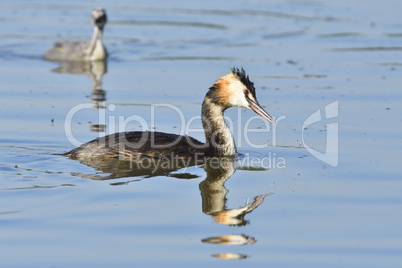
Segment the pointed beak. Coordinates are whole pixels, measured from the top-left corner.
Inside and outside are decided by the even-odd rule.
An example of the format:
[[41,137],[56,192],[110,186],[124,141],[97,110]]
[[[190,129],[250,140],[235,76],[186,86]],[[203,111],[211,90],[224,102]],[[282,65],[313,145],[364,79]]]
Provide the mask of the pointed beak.
[[258,104],[259,103],[255,101],[250,99],[251,98],[246,98],[250,106],[249,107],[249,108],[262,117],[270,122],[274,123],[274,121],[272,117]]

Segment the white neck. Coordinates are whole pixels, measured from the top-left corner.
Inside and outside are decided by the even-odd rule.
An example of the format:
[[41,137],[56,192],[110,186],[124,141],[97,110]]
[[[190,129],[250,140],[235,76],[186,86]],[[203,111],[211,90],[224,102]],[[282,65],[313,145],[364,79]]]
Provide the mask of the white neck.
[[87,49],[86,53],[90,58],[92,60],[101,60],[106,58],[106,51],[103,45],[102,38],[102,29],[101,29],[96,26],[95,26],[91,41]]

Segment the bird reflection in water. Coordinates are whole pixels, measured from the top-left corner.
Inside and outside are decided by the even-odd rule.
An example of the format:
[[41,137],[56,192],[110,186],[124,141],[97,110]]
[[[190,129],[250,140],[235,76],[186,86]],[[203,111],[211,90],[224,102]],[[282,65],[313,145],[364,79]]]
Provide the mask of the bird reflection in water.
[[[186,161],[182,161],[179,159],[161,158],[157,159],[149,158],[144,158],[140,161],[124,161],[112,158],[86,158],[78,160],[83,164],[93,168],[97,170],[97,172],[92,174],[76,173],[74,174],[83,178],[98,180],[103,180],[122,179],[135,177],[137,179],[119,180],[116,182],[112,182],[111,185],[120,185],[127,184],[134,181],[139,181],[145,178],[149,178],[159,176],[163,176],[184,179],[189,179],[198,178],[198,176],[193,174],[187,173],[181,169],[188,167],[202,164],[201,160],[195,160],[190,162]],[[179,173],[174,172],[179,170],[183,171]]]
[[221,253],[217,254],[213,254],[212,257],[226,259],[244,259],[248,257],[247,255],[235,253]]
[[[247,236],[243,234],[239,234],[237,235],[226,235],[215,237],[211,237],[203,239],[202,240],[203,243],[217,244],[222,245],[236,246],[243,245],[250,245],[256,243],[256,239],[252,237]],[[250,256],[247,255],[238,253],[229,252],[227,253],[222,253],[212,254],[212,257],[226,259],[244,259]]]
[[[77,74],[85,74],[89,76],[92,82],[92,91],[91,96],[93,109],[105,109],[105,99],[106,92],[102,88],[102,79],[104,75],[107,71],[107,61],[78,62],[80,61],[63,61],[65,62],[60,62],[60,66],[57,68],[51,70],[56,73]],[[105,124],[91,124],[90,129],[93,132],[105,132]]]
[[60,66],[57,68],[51,70],[56,73],[79,74],[84,74],[88,75],[91,79],[92,83],[92,90],[91,97],[93,104],[93,109],[101,109],[105,108],[105,92],[102,88],[102,80],[103,76],[107,71],[107,61],[82,62],[67,61],[65,62],[60,62]]
[[[206,179],[199,184],[202,198],[202,209],[205,214],[212,216],[215,222],[231,226],[244,226],[250,222],[244,219],[245,215],[251,212],[263,203],[265,197],[271,195],[272,193],[263,194],[255,197],[253,202],[244,206],[239,208],[229,209],[226,208],[226,196],[229,191],[225,188],[224,184],[235,172],[235,161],[223,161],[220,159],[219,164],[220,168],[216,168],[216,164],[212,165],[212,161],[216,161],[213,158],[209,164],[204,165],[207,175]],[[256,239],[252,237],[242,234],[232,234],[214,237],[210,237],[202,239],[203,244],[204,243],[226,245],[248,245],[256,243]],[[244,259],[248,257],[248,255],[236,253],[220,253],[214,254],[211,257],[227,259]]]
[[[206,172],[206,178],[199,184],[202,200],[202,210],[204,214],[212,216],[215,222],[231,226],[245,226],[250,222],[244,219],[245,215],[250,213],[263,203],[264,198],[272,194],[272,193],[263,194],[256,196],[252,202],[241,207],[230,209],[226,208],[228,190],[225,187],[225,183],[235,172],[237,159],[233,157],[223,157],[215,158],[203,158],[191,163],[178,161],[166,163],[162,163],[158,162],[159,166],[149,158],[149,162],[143,162],[141,166],[137,162],[123,161],[116,159],[89,158],[80,160],[80,162],[97,170],[96,174],[89,174],[77,173],[74,175],[95,180],[118,180],[110,185],[121,185],[156,176],[164,176],[182,179],[192,179],[200,177],[185,171],[187,167],[198,166],[203,167]],[[243,234],[231,234],[227,235],[203,238],[201,242],[210,244],[231,245],[248,245],[256,243],[257,239]],[[218,253],[212,255],[212,257],[230,259],[243,259],[249,256],[237,253]],[[132,178],[128,180],[121,180],[125,178]],[[256,168],[256,170],[261,170],[261,168]]]
[[[224,158],[213,158],[208,160],[210,162],[203,166],[206,171],[207,175],[206,179],[200,183],[199,187],[200,187],[202,198],[202,208],[204,213],[213,217],[216,222],[221,224],[241,226],[245,225],[249,222],[243,219],[245,215],[251,212],[263,202],[265,197],[271,194],[271,193],[260,195],[255,197],[253,202],[242,207],[234,209],[225,209],[226,197],[228,191],[223,184],[235,173],[235,162]],[[219,164],[212,164],[218,159]]]

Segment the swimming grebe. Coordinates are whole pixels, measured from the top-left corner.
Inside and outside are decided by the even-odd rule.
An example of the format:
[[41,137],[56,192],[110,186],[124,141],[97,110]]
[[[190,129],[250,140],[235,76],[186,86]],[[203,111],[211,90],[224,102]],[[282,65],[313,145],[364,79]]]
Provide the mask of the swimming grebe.
[[64,41],[55,43],[53,47],[48,50],[45,54],[45,59],[53,61],[92,61],[105,60],[107,57],[107,52],[105,47],[102,41],[102,33],[107,20],[106,14],[104,9],[97,8],[92,11],[92,21],[94,25],[94,30],[91,41],[90,43],[84,42],[78,42]]
[[192,157],[200,158],[203,157],[212,157],[237,156],[236,146],[232,135],[224,119],[224,111],[230,107],[237,106],[249,108],[270,122],[274,122],[272,118],[258,103],[254,86],[243,69],[233,68],[230,73],[218,79],[209,90],[204,99],[201,116],[206,140],[205,144],[189,136],[183,136],[158,132],[139,131],[116,133],[86,143],[77,148],[65,153],[64,155],[74,159],[97,158],[114,158],[122,160],[127,160],[138,161],[145,158],[152,159],[164,158],[169,159],[173,158],[180,159]]

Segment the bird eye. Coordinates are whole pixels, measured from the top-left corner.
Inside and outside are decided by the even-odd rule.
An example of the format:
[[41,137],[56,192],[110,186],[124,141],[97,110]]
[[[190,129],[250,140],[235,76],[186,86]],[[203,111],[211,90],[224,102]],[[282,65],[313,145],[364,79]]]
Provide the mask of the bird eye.
[[245,95],[248,95],[249,94],[249,90],[245,89],[244,92]]

